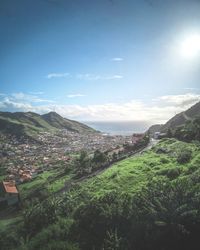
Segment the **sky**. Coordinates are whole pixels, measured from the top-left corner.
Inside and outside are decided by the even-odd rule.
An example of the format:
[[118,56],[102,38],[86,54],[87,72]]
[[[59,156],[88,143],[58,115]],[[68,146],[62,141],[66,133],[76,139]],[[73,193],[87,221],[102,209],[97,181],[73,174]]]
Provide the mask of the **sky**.
[[44,113],[54,111],[67,118],[82,121],[147,121],[151,123],[163,123],[176,114],[188,108],[200,100],[200,0],[84,0],[0,0],[0,110],[14,112],[18,111]]

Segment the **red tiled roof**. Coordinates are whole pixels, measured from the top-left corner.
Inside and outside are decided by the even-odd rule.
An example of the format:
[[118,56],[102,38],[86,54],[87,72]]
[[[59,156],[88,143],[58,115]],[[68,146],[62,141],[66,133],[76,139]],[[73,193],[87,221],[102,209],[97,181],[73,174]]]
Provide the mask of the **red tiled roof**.
[[14,183],[10,182],[3,182],[3,186],[4,186],[6,192],[9,193],[18,193],[18,191]]

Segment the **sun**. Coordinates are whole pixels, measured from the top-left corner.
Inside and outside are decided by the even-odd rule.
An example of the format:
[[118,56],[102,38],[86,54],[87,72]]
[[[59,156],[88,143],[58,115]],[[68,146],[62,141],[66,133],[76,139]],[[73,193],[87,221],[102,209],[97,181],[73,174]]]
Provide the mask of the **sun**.
[[200,34],[193,34],[195,35],[191,35],[183,40],[181,44],[181,53],[183,57],[189,58],[193,58],[200,55]]

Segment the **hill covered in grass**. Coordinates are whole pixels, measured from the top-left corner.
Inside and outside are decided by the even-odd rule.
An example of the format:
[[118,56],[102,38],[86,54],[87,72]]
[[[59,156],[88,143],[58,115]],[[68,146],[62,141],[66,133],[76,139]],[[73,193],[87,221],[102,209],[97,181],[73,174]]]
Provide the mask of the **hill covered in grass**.
[[[200,215],[200,143],[188,143],[179,141],[175,139],[163,139],[150,150],[136,156],[117,163],[101,174],[88,180],[75,185],[71,190],[61,196],[51,197],[39,203],[33,200],[23,211],[23,220],[12,228],[7,227],[1,234],[0,244],[8,249],[17,249],[34,249],[68,249],[95,250],[111,249],[130,250],[134,249],[143,250],[156,250],[187,249],[196,250],[199,245]],[[8,230],[13,232],[12,237]],[[18,238],[22,238],[19,244]]]
[[66,129],[73,132],[84,133],[90,133],[96,131],[91,128],[81,123],[64,118],[54,112],[50,112],[50,113],[44,115],[40,115],[32,112],[17,112],[13,113],[7,112],[0,112],[0,132],[2,133],[14,135],[18,137],[23,136],[28,137],[32,137],[39,132],[51,131],[55,131],[59,129]]
[[163,131],[167,131],[170,127],[170,129],[174,129],[176,127],[183,125],[188,121],[190,121],[195,118],[195,117],[200,116],[200,102],[197,103],[187,110],[176,115],[170,119],[167,123],[163,125],[161,130]]
[[183,126],[187,123],[190,122],[200,115],[200,102],[197,103],[185,111],[181,112],[174,116],[170,119],[164,124],[158,124],[154,125],[149,128],[148,133],[152,135],[156,132],[168,132],[168,130],[175,130],[175,129]]
[[94,132],[95,130],[82,123],[72,120],[71,120],[64,118],[55,112],[50,112],[41,116],[48,124],[55,128],[60,129],[66,129],[70,131],[82,133],[90,132]]

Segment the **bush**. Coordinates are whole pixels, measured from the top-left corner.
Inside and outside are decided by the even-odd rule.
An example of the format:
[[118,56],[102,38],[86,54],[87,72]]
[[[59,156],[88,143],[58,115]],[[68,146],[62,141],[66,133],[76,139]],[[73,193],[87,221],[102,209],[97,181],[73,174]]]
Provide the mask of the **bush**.
[[176,168],[169,169],[167,173],[167,177],[172,180],[178,177],[181,173],[181,169],[176,167]]
[[0,248],[3,249],[9,250],[10,249],[14,249],[14,247],[18,246],[19,242],[19,239],[17,233],[13,231],[8,233],[7,231],[0,231],[0,246],[1,246]]
[[157,148],[155,152],[158,154],[167,154],[168,152],[169,151],[165,148],[162,147],[158,148]]
[[173,167],[175,168],[165,169],[163,169],[158,172],[159,175],[163,175],[166,176],[171,180],[172,180],[178,177],[181,173],[181,169],[177,167]]
[[192,154],[192,152],[188,150],[186,151],[180,152],[177,157],[177,161],[179,164],[183,164],[187,163],[191,160]]
[[199,155],[195,155],[197,156],[193,158],[192,162],[191,162],[193,166],[200,167],[200,154],[197,154]]
[[170,163],[168,162],[170,161],[166,158],[162,157],[161,159],[160,157],[160,162],[164,164]]
[[45,228],[40,232],[33,238],[32,238],[28,244],[28,249],[32,250],[37,249],[44,249],[61,250],[61,249],[65,250],[72,249],[77,249],[69,242],[68,237],[69,231],[73,221],[69,219],[62,219],[64,218],[60,219],[55,223]]

